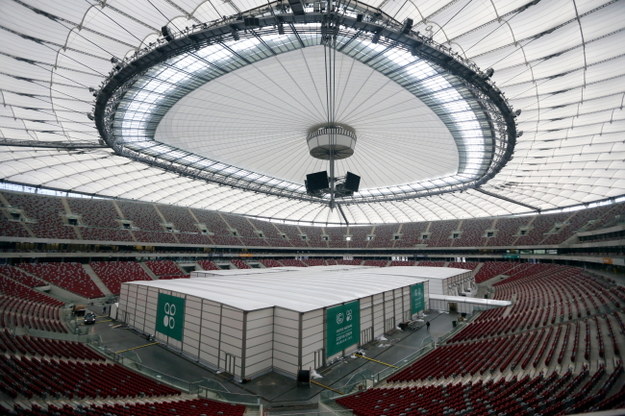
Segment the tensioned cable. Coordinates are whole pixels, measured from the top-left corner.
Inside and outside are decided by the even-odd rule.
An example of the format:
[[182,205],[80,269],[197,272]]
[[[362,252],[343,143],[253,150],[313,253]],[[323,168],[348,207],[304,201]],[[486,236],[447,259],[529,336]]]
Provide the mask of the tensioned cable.
[[[333,126],[336,120],[335,108],[336,98],[336,48],[337,36],[336,23],[332,13],[333,9],[332,0],[328,0],[326,7],[326,18],[324,23],[325,29],[322,40],[324,49],[326,92],[327,118],[327,126]],[[334,131],[330,131],[329,165],[330,199],[330,207],[334,208],[334,202],[336,186],[335,179],[335,158],[336,135]]]

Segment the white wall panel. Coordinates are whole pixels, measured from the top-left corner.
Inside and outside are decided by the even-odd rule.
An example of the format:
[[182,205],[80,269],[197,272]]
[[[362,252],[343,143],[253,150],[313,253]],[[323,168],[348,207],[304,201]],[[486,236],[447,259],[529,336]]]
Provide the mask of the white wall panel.
[[320,309],[304,313],[302,317],[302,326],[301,369],[315,368],[314,361],[314,355],[316,351],[321,350],[325,348],[324,342],[325,336],[324,313],[324,309]]
[[374,326],[373,337],[375,338],[384,334],[384,309],[383,298],[382,294],[377,294],[373,296],[373,307],[372,311],[373,317],[373,328]]
[[274,321],[273,364],[275,368],[291,374],[296,374],[298,368],[299,356],[299,345],[300,341],[299,336],[299,313],[297,312],[275,307]]

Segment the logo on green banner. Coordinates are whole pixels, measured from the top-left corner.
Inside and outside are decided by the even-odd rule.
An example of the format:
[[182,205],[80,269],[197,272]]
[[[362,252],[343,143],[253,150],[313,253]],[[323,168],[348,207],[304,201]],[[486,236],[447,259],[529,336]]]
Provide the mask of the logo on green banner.
[[425,309],[424,287],[423,283],[419,283],[414,285],[410,286],[410,292],[411,314],[413,315],[422,311]]
[[326,356],[331,356],[359,342],[360,328],[360,304],[358,300],[350,303],[341,305],[327,309],[326,316]]
[[162,293],[158,293],[157,313],[156,326],[156,331],[182,342],[182,337],[184,324],[185,306],[185,300],[186,299]]

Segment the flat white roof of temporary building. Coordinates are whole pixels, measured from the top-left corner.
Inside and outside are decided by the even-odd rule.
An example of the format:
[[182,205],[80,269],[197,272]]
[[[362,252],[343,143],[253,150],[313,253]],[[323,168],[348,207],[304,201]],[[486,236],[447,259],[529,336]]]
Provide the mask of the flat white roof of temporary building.
[[375,272],[379,275],[390,275],[407,276],[420,277],[424,279],[444,279],[469,272],[472,270],[465,269],[442,267],[408,266],[396,266],[394,267],[388,267],[380,268]]
[[[209,270],[199,270],[191,272],[191,278],[213,276],[230,276],[251,275],[270,274],[274,273],[295,272],[306,270],[307,268],[292,266],[283,266],[281,267],[258,268],[242,269],[231,269]],[[350,270],[364,268],[372,268],[365,266],[343,265],[324,265],[322,266],[313,266],[315,271],[331,271]]]
[[[148,281],[136,281],[123,284],[155,287],[197,297],[224,304],[242,310],[250,311],[276,306],[300,312],[310,311],[350,301],[425,281],[423,278],[405,273],[395,275],[385,267],[384,277],[380,278],[380,268],[370,268],[366,270],[346,270],[339,266],[339,271],[326,268],[308,267],[295,270],[285,270],[281,272],[241,274],[239,270],[217,275],[208,275],[204,278],[200,278]],[[267,269],[252,269],[258,271]],[[253,271],[247,268],[247,272]]]

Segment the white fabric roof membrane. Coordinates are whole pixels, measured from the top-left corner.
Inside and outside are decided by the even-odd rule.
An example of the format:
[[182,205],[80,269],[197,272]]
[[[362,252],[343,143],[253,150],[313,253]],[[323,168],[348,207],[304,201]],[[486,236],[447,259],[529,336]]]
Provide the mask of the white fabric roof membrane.
[[265,273],[255,268],[252,274],[228,273],[218,276],[207,273],[207,277],[156,281],[139,281],[127,283],[160,288],[225,304],[238,309],[249,311],[276,306],[299,312],[305,312],[335,305],[425,281],[421,276],[428,273],[415,266],[412,276],[406,271],[394,276],[391,270],[386,270],[382,279],[379,274],[380,268],[371,268],[350,270],[338,265],[334,271],[326,267],[319,269],[315,267],[300,268],[296,270],[283,269],[279,272]]
[[[350,224],[387,223],[518,214],[538,209],[543,211],[625,196],[625,52],[621,45],[625,40],[625,1],[569,0],[491,2],[486,0],[428,1],[374,0],[368,3],[402,23],[407,17],[414,20],[413,28],[483,68],[494,68],[493,80],[515,109],[523,110],[516,122],[523,135],[518,138],[512,160],[480,189],[408,200],[342,206]],[[112,68],[111,57],[123,58],[155,41],[166,24],[174,30],[228,16],[266,4],[258,0],[219,2],[184,0],[131,0],[45,2],[33,0],[7,0],[0,7],[0,177],[7,182],[82,193],[210,209],[292,222],[342,223],[340,213],[321,204],[275,197],[195,180],[113,154],[111,149],[92,148],[100,139],[93,121],[87,117],[95,102],[89,88],[98,88]],[[400,182],[414,174],[426,176],[436,168],[445,170],[452,154],[426,141],[419,159],[412,163],[409,157],[399,161],[382,142],[362,153],[368,158],[352,168],[347,158],[345,168],[374,183]],[[295,178],[307,159],[245,150],[249,144],[242,133],[240,141],[221,145],[222,154],[256,169],[276,168]],[[176,126],[187,145],[194,146],[193,132],[202,126]],[[305,146],[305,138],[292,138],[283,147]],[[271,157],[281,158],[272,166],[266,160]],[[428,166],[418,163],[427,159]]]
[[[310,157],[306,139],[308,128],[319,123],[325,106],[324,51],[322,46],[315,46],[272,57],[223,76],[216,82],[210,82],[187,95],[170,110],[159,124],[154,139],[159,141],[237,166],[279,178],[301,183],[307,174],[328,169],[328,162]],[[337,90],[349,92],[358,96],[343,97],[336,105],[338,120],[356,129],[357,141],[354,155],[336,163],[337,176],[344,176],[347,171],[362,172],[361,187],[370,188],[411,182],[416,180],[440,177],[455,173],[458,163],[458,154],[454,140],[444,124],[427,106],[413,95],[368,66],[339,54],[337,58]],[[377,160],[383,154],[385,160],[393,160],[394,169]],[[275,73],[280,73],[279,88],[275,88]]]

